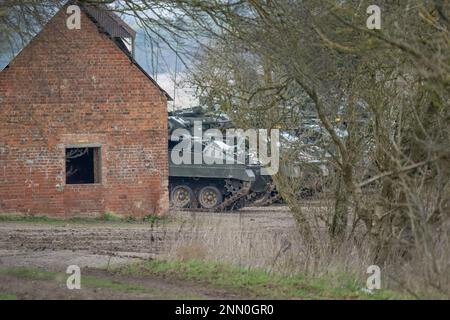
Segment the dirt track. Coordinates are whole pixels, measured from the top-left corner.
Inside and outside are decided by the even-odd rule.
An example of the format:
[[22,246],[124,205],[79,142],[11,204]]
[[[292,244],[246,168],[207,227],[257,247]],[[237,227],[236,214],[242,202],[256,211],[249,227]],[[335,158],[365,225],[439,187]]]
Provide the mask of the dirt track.
[[64,273],[68,265],[74,264],[80,266],[84,273],[96,274],[96,276],[131,283],[137,282],[149,288],[144,293],[114,292],[108,289],[90,288],[76,292],[66,290],[65,284],[41,281],[29,281],[6,274],[0,274],[0,292],[13,292],[18,298],[31,299],[47,299],[76,298],[87,299],[98,298],[129,299],[127,298],[145,299],[191,297],[196,298],[240,298],[234,293],[208,289],[191,283],[172,283],[158,279],[131,279],[109,274],[103,270],[95,269],[154,257],[164,252],[170,243],[182,233],[185,240],[187,231],[182,228],[191,221],[207,221],[205,225],[220,223],[223,228],[231,230],[237,226],[248,225],[258,232],[293,228],[293,220],[286,207],[273,207],[271,208],[247,208],[238,213],[208,213],[176,212],[171,214],[175,221],[169,224],[133,223],[62,223],[51,224],[47,223],[11,222],[0,223],[0,268],[36,267],[55,272]]
[[88,224],[84,225],[47,225],[39,223],[27,224],[8,223],[0,225],[0,248],[6,250],[14,250],[31,252],[58,251],[68,250],[72,252],[86,252],[96,255],[103,255],[125,257],[136,257],[147,258],[154,254],[158,253],[162,248],[163,240],[169,237],[166,230],[162,228],[150,228],[146,225],[139,226],[129,225],[118,225],[112,226],[108,224],[103,226],[98,224],[92,225]]
[[[5,293],[14,294],[17,299],[38,299],[53,300],[76,299],[89,300],[96,299],[100,300],[107,299],[119,300],[130,299],[238,299],[245,298],[240,294],[231,292],[224,290],[206,287],[201,286],[191,282],[158,278],[154,277],[131,277],[118,275],[104,270],[88,268],[82,269],[81,290],[68,290],[66,286],[64,275],[60,278],[41,280],[0,273],[0,294]],[[91,281],[85,284],[86,277],[90,277]]]
[[[4,264],[17,257],[18,262],[25,261],[32,264],[35,260],[38,266],[44,263],[48,267],[59,264],[61,258],[86,256],[86,258],[107,257],[107,260],[118,261],[134,258],[151,258],[163,252],[172,241],[182,232],[185,238],[187,230],[184,226],[194,219],[211,223],[220,222],[224,229],[232,229],[238,225],[249,225],[254,230],[263,231],[270,231],[289,228],[293,228],[293,220],[286,207],[273,207],[271,208],[247,208],[238,213],[213,213],[177,212],[172,214],[177,222],[167,224],[135,223],[87,223],[83,224],[71,223],[50,224],[46,223],[22,223],[9,222],[0,224],[0,260]],[[98,266],[100,262],[93,265],[87,264],[89,266]],[[39,265],[40,255],[43,261]]]

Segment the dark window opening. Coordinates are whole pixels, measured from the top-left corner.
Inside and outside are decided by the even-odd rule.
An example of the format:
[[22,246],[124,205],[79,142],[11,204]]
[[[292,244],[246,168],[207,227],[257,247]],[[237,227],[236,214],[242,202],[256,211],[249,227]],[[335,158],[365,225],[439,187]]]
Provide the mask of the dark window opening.
[[65,160],[66,162],[66,184],[92,184],[101,182],[100,153],[100,147],[93,148],[91,147],[81,148],[66,148]]

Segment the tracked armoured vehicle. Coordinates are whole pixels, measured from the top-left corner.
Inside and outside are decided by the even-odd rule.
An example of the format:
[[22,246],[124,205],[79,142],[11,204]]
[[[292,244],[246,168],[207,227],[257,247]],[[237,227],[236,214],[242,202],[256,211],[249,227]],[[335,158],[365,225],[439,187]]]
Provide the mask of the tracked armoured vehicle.
[[[210,164],[174,163],[172,158],[169,154],[169,185],[171,205],[180,208],[190,208],[222,211],[239,209],[246,205],[263,206],[283,202],[270,176],[262,175],[260,164],[248,165],[248,159],[242,163],[224,164]],[[280,147],[286,151],[293,145],[300,143],[311,146],[302,148],[295,157],[289,163],[285,163],[280,169],[286,174],[296,177],[302,177],[304,184],[298,193],[303,198],[309,198],[322,191],[324,180],[316,177],[326,178],[329,174],[326,160],[327,156],[321,148],[312,145],[313,142],[319,139],[321,133],[318,126],[311,120],[306,119],[304,125],[297,130],[283,130],[280,136]],[[184,129],[190,137],[195,136],[194,131],[195,123],[201,123],[202,131],[210,129],[218,129],[223,133],[226,129],[234,127],[230,119],[224,114],[208,114],[201,106],[169,113],[169,153],[178,142],[171,140],[172,133],[177,129]],[[214,154],[221,154],[225,160],[230,156],[229,149],[246,150],[246,145],[230,146],[220,141],[215,141],[206,145],[194,139],[192,148],[189,149],[189,158],[194,159],[196,153],[204,157],[214,158]],[[203,144],[199,147],[195,148],[197,144]]]
[[[169,130],[169,191],[171,206],[177,208],[196,209],[201,208],[206,210],[223,211],[236,210],[255,200],[263,198],[269,187],[269,177],[260,175],[260,168],[258,164],[252,165],[236,162],[228,165],[226,160],[230,157],[229,148],[235,148],[220,141],[213,141],[206,144],[202,141],[196,141],[193,132],[194,121],[201,121],[203,130],[214,129],[223,130],[232,126],[231,122],[224,114],[217,117],[205,115],[200,107],[169,114],[168,120]],[[172,152],[184,138],[191,139],[191,146],[183,156],[191,160],[185,162],[173,161]],[[214,163],[209,165],[217,155],[224,159],[223,164]],[[199,155],[204,162],[197,164],[193,159]],[[175,132],[185,133],[187,137],[181,136]]]

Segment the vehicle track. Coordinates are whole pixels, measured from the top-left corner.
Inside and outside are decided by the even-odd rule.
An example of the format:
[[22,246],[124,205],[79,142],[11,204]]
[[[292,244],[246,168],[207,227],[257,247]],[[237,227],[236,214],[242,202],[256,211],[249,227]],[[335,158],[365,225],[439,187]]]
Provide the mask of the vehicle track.
[[34,225],[26,226],[18,224],[11,224],[10,223],[0,225],[0,249],[13,250],[29,250],[33,251],[48,250],[60,250],[83,251],[95,254],[118,255],[125,253],[132,257],[134,252],[138,256],[144,254],[159,254],[164,248],[165,244],[170,242],[171,235],[173,238],[173,233],[163,229],[139,228],[114,227],[70,226],[56,226]]

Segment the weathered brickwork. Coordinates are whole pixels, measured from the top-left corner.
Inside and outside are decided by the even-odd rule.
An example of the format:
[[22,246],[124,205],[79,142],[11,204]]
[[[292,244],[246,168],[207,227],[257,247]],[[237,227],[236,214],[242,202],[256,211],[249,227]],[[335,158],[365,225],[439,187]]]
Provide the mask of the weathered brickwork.
[[[66,29],[66,14],[61,10],[0,75],[0,213],[45,214],[66,217],[81,215],[101,214],[108,211],[124,215],[164,214],[168,209],[167,112],[167,96],[131,61],[127,55],[82,12],[80,31]],[[98,145],[101,149],[101,182],[97,184],[65,185],[65,148],[71,145]]]

